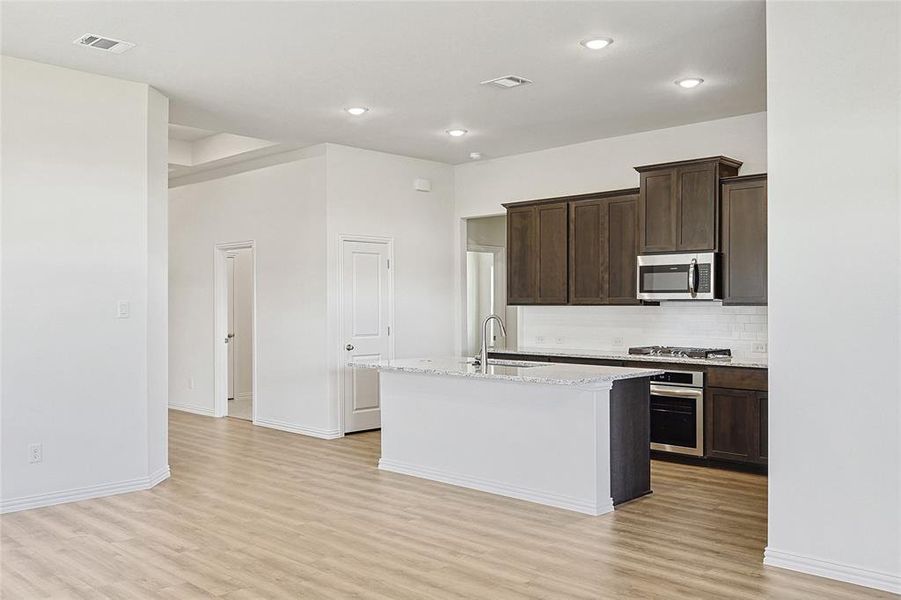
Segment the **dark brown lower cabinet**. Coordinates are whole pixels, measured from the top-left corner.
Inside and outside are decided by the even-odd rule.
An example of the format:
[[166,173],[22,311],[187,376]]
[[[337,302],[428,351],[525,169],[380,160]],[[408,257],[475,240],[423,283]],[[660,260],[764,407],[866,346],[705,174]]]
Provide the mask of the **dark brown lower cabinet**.
[[766,463],[768,459],[768,394],[765,392],[758,392],[758,425],[760,441],[758,455],[761,463]]
[[763,464],[767,459],[767,393],[753,390],[742,390],[707,387],[705,402],[705,440],[707,457],[739,462]]

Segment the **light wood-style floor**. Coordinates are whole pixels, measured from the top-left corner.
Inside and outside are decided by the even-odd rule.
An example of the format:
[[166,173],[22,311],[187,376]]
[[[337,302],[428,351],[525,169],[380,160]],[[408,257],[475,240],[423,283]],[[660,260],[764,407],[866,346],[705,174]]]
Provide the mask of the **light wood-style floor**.
[[73,598],[369,598],[388,599],[491,598],[617,599],[886,598],[894,596],[760,565],[766,531],[766,482],[765,477],[663,463],[653,464],[654,495],[622,507],[611,515],[592,517],[376,470],[380,437],[376,431],[329,442],[261,428],[237,419],[217,419],[172,412],[170,434],[172,478],[151,490],[2,516],[2,599]]

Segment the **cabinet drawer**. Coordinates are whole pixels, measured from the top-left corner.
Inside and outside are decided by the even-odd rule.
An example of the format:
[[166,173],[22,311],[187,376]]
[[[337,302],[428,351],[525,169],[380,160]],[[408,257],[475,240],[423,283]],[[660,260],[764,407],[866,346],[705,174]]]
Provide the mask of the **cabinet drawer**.
[[682,371],[705,372],[705,365],[698,365],[678,363],[668,363],[662,360],[661,362],[653,361],[633,361],[625,360],[623,366],[633,368],[639,368],[661,370],[675,370]]
[[768,370],[764,369],[743,368],[733,367],[708,367],[707,372],[707,386],[712,387],[764,391],[768,391]]

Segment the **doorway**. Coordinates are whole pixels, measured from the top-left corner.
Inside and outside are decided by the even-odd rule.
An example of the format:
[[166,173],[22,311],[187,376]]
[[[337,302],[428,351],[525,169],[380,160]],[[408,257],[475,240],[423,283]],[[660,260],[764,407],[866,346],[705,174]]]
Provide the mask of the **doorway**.
[[256,352],[255,333],[256,329],[255,306],[255,259],[253,242],[236,242],[217,245],[214,253],[215,265],[215,336],[216,352],[215,387],[215,417],[227,416],[252,421],[256,413]]
[[471,356],[480,352],[482,334],[481,329],[482,322],[490,314],[500,315],[506,323],[507,337],[501,336],[499,326],[494,322],[490,323],[487,339],[489,348],[496,350],[515,348],[516,320],[515,307],[508,310],[506,295],[506,216],[473,218],[465,220],[465,255],[464,302],[465,306],[464,321],[464,352]]
[[376,370],[347,367],[348,363],[391,359],[394,355],[394,346],[391,328],[394,320],[393,240],[389,238],[341,236],[339,240],[339,341],[340,345],[339,380],[344,434],[380,428],[380,408],[378,374]]

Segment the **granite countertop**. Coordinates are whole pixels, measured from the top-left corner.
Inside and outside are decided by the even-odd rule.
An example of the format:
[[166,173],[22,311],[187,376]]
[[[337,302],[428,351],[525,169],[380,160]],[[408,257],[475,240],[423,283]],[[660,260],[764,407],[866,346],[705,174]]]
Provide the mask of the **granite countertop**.
[[482,371],[480,367],[472,364],[472,358],[456,357],[401,359],[382,361],[348,363],[347,366],[414,373],[504,380],[527,383],[582,386],[609,383],[618,380],[653,376],[662,373],[662,370],[650,368],[646,369],[620,367],[581,365],[504,360],[489,360],[487,371]]
[[703,359],[639,355],[631,355],[626,351],[611,351],[579,349],[525,347],[514,350],[491,350],[492,353],[508,355],[527,355],[550,356],[578,358],[594,358],[598,359],[640,361],[652,363],[672,363],[745,368],[768,368],[766,355],[750,356],[734,356],[730,359],[717,358],[713,359]]

